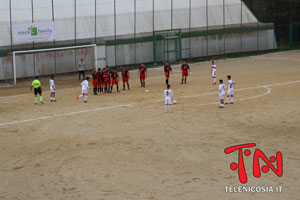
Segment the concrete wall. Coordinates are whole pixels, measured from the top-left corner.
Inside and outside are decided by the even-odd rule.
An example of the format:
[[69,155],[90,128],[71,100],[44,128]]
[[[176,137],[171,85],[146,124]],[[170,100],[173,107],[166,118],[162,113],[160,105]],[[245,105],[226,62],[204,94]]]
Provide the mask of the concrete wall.
[[[264,50],[274,49],[277,47],[274,34],[274,30],[263,30],[258,32],[234,33],[223,35],[200,36],[188,38],[182,38],[182,55],[184,59],[191,57],[192,58],[214,55],[218,55],[226,53],[233,53],[249,51]],[[21,78],[32,77],[38,75],[45,75],[67,73],[77,71],[77,64],[84,55],[85,49],[79,49],[77,50],[72,50],[58,51],[55,53],[51,52],[35,54],[35,56],[28,54],[19,55],[16,57],[17,69],[17,78]],[[114,46],[108,46],[102,45],[97,47],[98,57],[98,67],[122,65],[126,65],[145,62],[145,63],[149,63],[153,62],[153,42],[143,42],[145,43],[130,44],[126,44]],[[5,56],[7,57],[0,57],[0,80],[4,80],[5,78],[12,79],[13,75],[11,57]],[[92,49],[89,47],[86,59],[88,69],[92,69],[94,66],[94,56]]]

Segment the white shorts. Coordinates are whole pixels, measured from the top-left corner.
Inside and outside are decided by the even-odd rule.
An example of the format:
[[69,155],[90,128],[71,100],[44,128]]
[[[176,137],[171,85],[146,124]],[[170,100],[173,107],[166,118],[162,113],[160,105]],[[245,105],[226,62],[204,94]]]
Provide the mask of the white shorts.
[[216,77],[216,73],[214,72],[212,72],[212,76],[213,78]]
[[234,89],[229,89],[227,93],[228,96],[234,95]]
[[172,105],[172,103],[173,103],[171,98],[170,97],[166,97],[168,98],[165,98],[165,105]]
[[56,91],[51,87],[50,89],[50,93],[55,93]]
[[219,97],[220,99],[224,99],[225,93],[219,93]]
[[88,90],[86,89],[82,89],[82,94],[88,94]]

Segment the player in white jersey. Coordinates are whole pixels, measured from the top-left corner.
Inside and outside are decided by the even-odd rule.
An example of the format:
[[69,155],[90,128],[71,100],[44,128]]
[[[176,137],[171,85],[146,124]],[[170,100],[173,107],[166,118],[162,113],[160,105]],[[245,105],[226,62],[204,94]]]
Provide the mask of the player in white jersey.
[[56,97],[55,96],[56,90],[54,80],[54,76],[52,75],[49,82],[50,90],[50,101],[52,102],[56,102]]
[[227,76],[228,82],[228,87],[227,96],[227,100],[226,104],[229,104],[229,100],[231,96],[231,100],[230,104],[233,104],[234,100],[234,86],[235,82],[232,80],[230,75]]
[[213,85],[217,84],[216,83],[216,66],[214,61],[212,61],[211,72],[211,73],[213,80]]
[[173,98],[173,94],[171,88],[170,90],[170,85],[167,85],[167,89],[164,91],[165,101],[165,111],[167,114],[168,110],[168,105],[169,107],[169,112],[173,112],[172,110]]
[[88,93],[88,89],[90,89],[89,84],[89,77],[85,77],[87,78],[81,83],[82,89],[82,94],[79,96],[77,96],[77,100],[79,100],[79,98],[84,97],[84,103],[87,103]]
[[227,86],[224,84],[223,85],[223,80],[220,79],[219,82],[219,92],[220,104],[219,108],[224,108],[224,102],[225,90]]

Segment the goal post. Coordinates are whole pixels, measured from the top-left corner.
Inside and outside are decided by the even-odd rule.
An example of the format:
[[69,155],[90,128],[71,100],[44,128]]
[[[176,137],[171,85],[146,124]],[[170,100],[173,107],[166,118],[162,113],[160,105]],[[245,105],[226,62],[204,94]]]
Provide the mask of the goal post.
[[182,55],[181,36],[181,29],[173,29],[171,30],[166,30],[154,31],[153,34],[153,49],[154,63],[160,62],[171,61],[178,61],[182,59]]
[[[53,48],[32,50],[16,51],[12,51],[13,75],[13,82],[15,86],[17,83],[17,78],[23,78],[41,75],[46,75],[73,72],[77,71],[77,64],[81,58],[84,58],[88,64],[90,69],[97,68],[97,44],[92,44],[90,45],[85,45],[65,47]],[[19,55],[23,55],[22,57],[18,59]],[[22,69],[22,73],[17,73]],[[58,69],[55,67],[58,66]],[[22,68],[20,66],[22,64]]]

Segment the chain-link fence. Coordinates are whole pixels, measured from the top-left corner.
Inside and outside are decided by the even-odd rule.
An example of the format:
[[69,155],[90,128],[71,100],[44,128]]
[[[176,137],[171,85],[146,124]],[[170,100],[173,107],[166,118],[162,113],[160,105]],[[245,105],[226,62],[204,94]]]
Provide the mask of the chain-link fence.
[[[7,65],[8,53],[18,50],[27,50],[89,44],[98,44],[98,58],[105,59],[103,63],[111,66],[122,65],[129,65],[143,62],[148,63],[157,62],[154,42],[154,35],[157,31],[180,30],[181,43],[180,48],[171,40],[165,40],[170,47],[180,51],[180,59],[187,59],[235,53],[255,52],[263,50],[297,48],[299,47],[300,15],[299,16],[300,2],[296,0],[87,0],[83,1],[77,0],[0,0],[0,67]],[[46,42],[35,42],[23,44],[13,42],[12,25],[17,24],[38,22],[55,21],[57,36],[55,40]],[[4,75],[4,70],[0,69],[0,81]],[[81,58],[76,56],[74,63]],[[166,46],[167,51],[171,50]]]
[[299,33],[300,29],[300,16],[299,12],[300,8],[300,0],[243,0],[255,16],[257,17],[258,21],[265,23],[273,23],[275,28],[275,32],[277,44],[279,49],[296,48],[300,47],[299,39],[300,39]]

